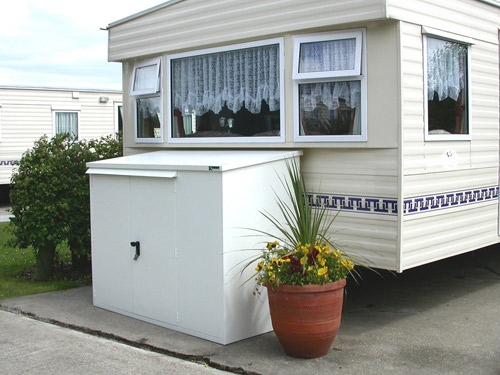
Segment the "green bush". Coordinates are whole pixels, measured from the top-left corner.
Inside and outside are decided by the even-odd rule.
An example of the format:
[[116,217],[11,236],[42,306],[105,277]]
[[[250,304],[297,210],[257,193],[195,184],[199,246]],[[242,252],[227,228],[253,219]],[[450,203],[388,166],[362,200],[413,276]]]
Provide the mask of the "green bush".
[[85,270],[90,265],[90,219],[89,180],[86,174],[86,162],[121,156],[122,152],[121,140],[117,140],[111,136],[89,141],[76,141],[68,134],[61,134],[49,139],[45,135],[36,141],[33,148],[24,153],[11,179],[11,190],[10,195],[13,217],[11,221],[15,227],[14,232],[17,245],[26,247],[30,245],[35,249],[36,261],[34,278],[38,280],[47,280],[52,277],[53,265],[57,246],[66,240],[71,250],[73,267],[79,271]]

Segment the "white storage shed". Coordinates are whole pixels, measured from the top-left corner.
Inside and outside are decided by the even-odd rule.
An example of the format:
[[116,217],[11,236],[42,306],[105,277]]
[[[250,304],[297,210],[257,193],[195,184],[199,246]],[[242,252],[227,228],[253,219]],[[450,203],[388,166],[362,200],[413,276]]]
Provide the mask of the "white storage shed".
[[279,177],[287,174],[286,162],[299,157],[301,153],[296,151],[160,151],[89,163],[91,203],[93,294],[94,305],[166,327],[224,344],[233,342],[272,330],[267,301],[253,297],[254,282],[244,283],[254,272],[253,266],[241,273],[243,266],[265,246],[247,228],[270,230],[270,225],[258,210],[265,210],[280,218],[274,194],[285,194]]

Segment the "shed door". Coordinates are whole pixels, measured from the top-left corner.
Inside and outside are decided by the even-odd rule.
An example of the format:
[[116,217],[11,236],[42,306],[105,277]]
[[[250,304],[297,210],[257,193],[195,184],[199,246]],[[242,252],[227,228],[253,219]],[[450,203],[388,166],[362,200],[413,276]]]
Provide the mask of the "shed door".
[[[177,269],[175,255],[175,217],[176,201],[174,189],[175,179],[167,178],[116,176],[100,175],[91,178],[92,245],[92,255],[94,303],[98,306],[125,313],[136,315],[170,324],[177,325]],[[134,261],[135,249],[130,242],[140,241],[140,256]]]
[[140,257],[136,260],[132,260],[132,280],[134,312],[140,315],[176,325],[177,315],[177,270],[175,258],[175,210],[176,206],[174,188],[174,179],[158,178],[131,178],[130,186],[131,204],[131,232],[130,241],[140,241]]

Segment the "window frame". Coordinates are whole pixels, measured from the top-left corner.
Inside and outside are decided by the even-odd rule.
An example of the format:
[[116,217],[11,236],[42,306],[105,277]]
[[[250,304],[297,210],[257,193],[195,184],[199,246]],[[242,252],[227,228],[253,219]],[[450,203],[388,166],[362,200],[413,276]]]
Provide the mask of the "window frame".
[[[446,32],[441,32],[435,29],[423,28],[422,33],[423,78],[423,84],[424,93],[423,97],[424,121],[424,141],[468,141],[472,140],[471,101],[471,65],[470,61],[472,39],[453,34]],[[427,61],[427,38],[432,38],[464,45],[467,47],[467,81],[467,101],[466,105],[467,115],[466,119],[468,132],[467,134],[429,134],[428,111],[428,94]]]
[[[134,63],[133,73],[131,82],[130,95],[133,100],[133,104],[134,110],[133,109],[134,121],[134,143],[151,143],[155,144],[160,143],[164,143],[164,132],[163,119],[164,115],[163,90],[163,76],[161,67],[162,65],[162,57],[157,57],[152,59],[142,60]],[[160,138],[144,138],[138,136],[137,99],[143,99],[154,98],[156,97],[160,98],[160,114],[159,118],[160,126]],[[155,90],[133,90],[137,69],[140,67],[156,64],[158,77]]]
[[[119,131],[119,127],[120,107],[122,108],[122,112],[123,114],[123,102],[115,102],[117,101],[113,102],[114,114],[114,128],[115,136]],[[124,117],[122,114],[122,131],[123,133],[123,125]]]
[[80,140],[81,139],[80,132],[81,134],[81,129],[80,123],[81,125],[80,118],[80,110],[62,109],[52,109],[53,129],[53,136],[55,136],[58,134],[63,134],[61,133],[57,133],[56,130],[56,121],[57,113],[76,113],[77,115],[77,136],[76,140]]
[[[167,109],[166,113],[167,119],[167,139],[168,143],[187,144],[204,144],[225,143],[238,144],[261,143],[285,143],[285,101],[284,97],[285,93],[284,88],[284,37],[268,39],[251,42],[234,44],[219,47],[196,50],[183,53],[174,54],[167,56],[167,90],[166,94]],[[186,138],[174,138],[172,132],[172,116],[173,112],[172,105],[172,95],[171,64],[171,60],[187,57],[224,52],[270,45],[277,44],[279,47],[279,54],[280,62],[279,66],[280,82],[280,136],[254,137],[250,136],[234,137],[208,137]]]
[[[323,143],[328,142],[332,143],[347,142],[367,142],[367,100],[366,45],[366,28],[341,31],[299,35],[293,37],[293,71],[292,75],[293,83],[293,124],[294,142],[301,143]],[[360,81],[360,86],[361,94],[360,103],[361,115],[360,134],[352,135],[300,135],[299,85],[310,83],[341,82],[346,81]],[[351,70],[307,73],[298,73],[299,63],[300,44],[304,43],[330,41],[331,40],[351,39],[356,37],[356,46],[355,69]]]

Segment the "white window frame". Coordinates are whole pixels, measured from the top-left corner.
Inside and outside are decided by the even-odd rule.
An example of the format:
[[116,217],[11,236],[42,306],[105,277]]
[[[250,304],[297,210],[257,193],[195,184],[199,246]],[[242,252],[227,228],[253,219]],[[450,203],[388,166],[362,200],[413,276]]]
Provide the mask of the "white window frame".
[[59,133],[56,133],[56,114],[59,113],[76,113],[77,115],[77,140],[80,140],[81,138],[80,134],[81,132],[80,111],[80,110],[59,109],[52,109],[53,136],[55,136]]
[[[367,89],[366,56],[366,29],[354,29],[352,30],[335,32],[319,33],[298,36],[294,36],[293,41],[294,45],[293,62],[293,114],[294,142],[331,142],[335,143],[342,142],[367,142]],[[361,118],[360,135],[300,135],[299,98],[299,84],[330,82],[337,82],[339,81],[360,81],[361,87],[361,96],[360,100]],[[356,38],[356,45],[355,68],[351,70],[321,72],[299,73],[299,61],[300,45],[304,43],[346,39],[351,39]]]
[[201,144],[230,143],[234,144],[243,143],[285,143],[285,127],[284,72],[284,38],[275,38],[271,39],[263,40],[258,41],[205,49],[176,54],[167,56],[167,76],[171,77],[171,60],[187,57],[238,50],[275,44],[279,44],[279,51],[280,63],[279,67],[280,79],[280,136],[254,137],[250,136],[244,137],[208,137],[186,138],[174,138],[172,132],[172,120],[171,79],[168,80],[167,89],[167,137],[169,143],[188,144]]
[[[154,94],[160,91],[160,85],[161,85],[160,81],[161,73],[160,75],[161,63],[161,57],[157,57],[159,58],[150,59],[137,62],[134,65],[132,80],[131,89],[131,95],[134,96],[150,94]],[[141,68],[147,66],[155,66],[156,74],[156,78],[155,89],[134,90],[136,75],[137,71]]]
[[[135,62],[133,71],[130,94],[133,99],[134,107],[134,137],[135,143],[164,143],[164,133],[163,120],[164,114],[163,91],[161,63],[162,59],[160,56],[156,58]],[[155,97],[160,97],[160,114],[159,118],[160,126],[160,138],[141,138],[138,136],[137,117],[137,99],[143,99],[152,98]],[[149,66],[152,65],[156,65],[157,71],[157,78],[156,89],[142,90],[133,90],[134,86],[137,69],[145,66]]]
[[[468,141],[472,140],[471,101],[471,65],[470,61],[471,47],[473,40],[466,37],[438,30],[424,27],[422,28],[423,38],[423,71],[424,93],[423,97],[424,115],[424,141]],[[467,46],[467,121],[468,134],[429,134],[428,123],[428,90],[427,67],[427,39],[428,37],[456,43],[462,44]]]

